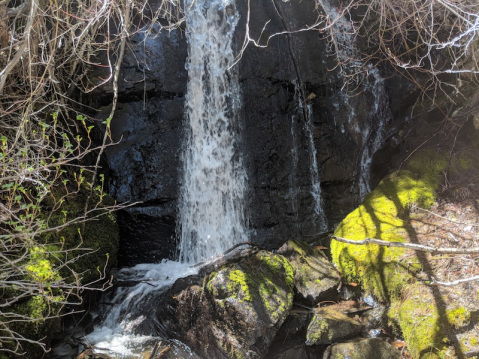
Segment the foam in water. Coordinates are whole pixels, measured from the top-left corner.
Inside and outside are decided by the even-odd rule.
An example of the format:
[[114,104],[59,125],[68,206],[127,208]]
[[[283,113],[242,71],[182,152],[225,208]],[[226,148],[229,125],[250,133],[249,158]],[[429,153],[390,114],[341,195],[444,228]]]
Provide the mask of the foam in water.
[[236,139],[238,135],[238,115],[240,108],[239,86],[235,68],[229,69],[234,60],[232,45],[234,30],[239,18],[233,2],[229,0],[209,0],[202,2],[187,0],[187,27],[186,34],[188,45],[188,86],[186,98],[186,117],[189,122],[183,155],[183,180],[179,204],[180,260],[191,263],[207,260],[225,251],[235,244],[246,240],[244,225],[245,220],[243,205],[246,179],[241,157],[238,153]]
[[94,327],[94,331],[87,336],[88,341],[96,346],[95,353],[113,354],[118,358],[138,358],[146,347],[153,345],[158,339],[150,335],[136,334],[137,328],[145,321],[154,320],[156,299],[179,278],[197,273],[198,268],[193,268],[185,263],[164,260],[160,263],[154,264],[140,264],[133,267],[120,269],[115,276],[118,282],[138,283],[131,287],[117,288],[112,294],[112,299],[104,296],[103,300],[108,301],[109,305],[102,308],[107,311],[101,324]]

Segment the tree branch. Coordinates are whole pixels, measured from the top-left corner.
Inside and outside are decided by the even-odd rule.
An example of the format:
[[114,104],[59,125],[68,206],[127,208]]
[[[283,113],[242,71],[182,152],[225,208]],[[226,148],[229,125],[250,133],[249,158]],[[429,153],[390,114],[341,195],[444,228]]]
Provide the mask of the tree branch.
[[361,245],[374,244],[387,247],[395,247],[439,254],[479,254],[479,248],[471,248],[467,249],[461,248],[441,248],[418,244],[402,242],[390,242],[382,240],[371,238],[366,238],[363,240],[353,240],[332,235],[331,238],[337,241],[349,244],[356,245]]

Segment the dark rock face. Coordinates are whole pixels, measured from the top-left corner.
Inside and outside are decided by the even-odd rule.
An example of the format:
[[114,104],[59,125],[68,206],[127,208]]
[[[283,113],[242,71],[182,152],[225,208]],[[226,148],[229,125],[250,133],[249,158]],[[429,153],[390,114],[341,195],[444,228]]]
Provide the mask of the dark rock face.
[[[326,40],[318,38],[317,30],[273,37],[265,49],[248,45],[238,65],[243,102],[241,147],[245,161],[249,190],[247,208],[251,240],[266,248],[277,248],[288,239],[317,234],[322,230],[314,209],[315,200],[312,194],[312,155],[316,155],[326,218],[331,229],[360,202],[360,180],[366,170],[367,160],[395,131],[395,122],[392,118],[386,86],[378,72],[365,77],[359,96],[349,97],[341,90],[342,80],[337,71],[329,71],[336,66]],[[184,119],[184,97],[188,75],[184,67],[187,55],[184,35],[177,31],[153,36],[135,35],[133,51],[127,53],[121,74],[119,111],[112,122],[113,139],[120,144],[107,148],[106,157],[111,169],[111,193],[119,201],[144,202],[128,210],[120,222],[123,246],[120,264],[131,265],[141,262],[153,262],[163,257],[170,257],[174,251],[174,232],[181,173],[180,159]],[[299,2],[265,1],[251,2],[251,38],[258,38],[266,21],[271,20],[264,32],[261,43],[276,32],[298,29],[316,22],[315,3],[311,0]],[[246,15],[246,2],[238,2],[241,18],[236,35],[237,53],[243,41]],[[111,97],[111,88],[107,87],[104,93],[94,93],[94,103],[106,105]],[[99,117],[106,118],[109,111],[106,107]],[[131,248],[142,248],[141,253],[132,253]],[[100,73],[93,73],[91,77],[105,77]],[[314,153],[309,134],[313,135]],[[410,90],[401,88],[402,94]]]

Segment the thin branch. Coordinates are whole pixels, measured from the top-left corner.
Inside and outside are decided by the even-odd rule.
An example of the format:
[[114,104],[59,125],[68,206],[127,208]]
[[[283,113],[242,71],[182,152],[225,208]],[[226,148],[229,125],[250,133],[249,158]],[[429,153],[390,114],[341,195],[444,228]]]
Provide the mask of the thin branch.
[[337,241],[349,244],[356,245],[363,245],[374,244],[387,247],[394,247],[415,250],[432,253],[439,254],[479,254],[479,248],[471,248],[467,249],[459,248],[443,248],[411,243],[401,242],[390,242],[378,239],[370,238],[366,238],[363,240],[353,240],[332,235],[331,238]]

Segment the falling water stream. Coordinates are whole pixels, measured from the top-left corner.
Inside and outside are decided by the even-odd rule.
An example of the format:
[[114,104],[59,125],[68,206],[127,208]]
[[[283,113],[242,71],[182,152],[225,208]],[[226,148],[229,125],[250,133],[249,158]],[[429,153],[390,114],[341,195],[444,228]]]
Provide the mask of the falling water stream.
[[[155,340],[156,310],[157,300],[177,279],[198,272],[191,264],[210,259],[222,253],[236,243],[246,240],[243,204],[246,177],[237,147],[238,129],[238,115],[240,108],[239,86],[235,69],[230,67],[234,59],[232,44],[234,30],[239,18],[232,0],[186,0],[187,20],[186,34],[188,45],[188,57],[187,61],[188,81],[185,112],[188,123],[183,150],[183,177],[179,203],[179,216],[180,250],[178,262],[165,260],[157,264],[141,264],[131,268],[120,269],[115,276],[118,282],[136,284],[128,287],[120,286],[102,298],[109,304],[103,306],[97,314],[102,320],[87,337],[89,342],[97,348],[95,352],[109,354],[123,359],[139,358],[147,345]],[[184,350],[181,357],[188,355]],[[58,357],[65,357],[58,351]]]
[[180,199],[179,213],[180,237],[180,257],[182,261],[192,263],[207,260],[225,251],[235,244],[246,240],[243,205],[245,188],[245,174],[242,164],[242,158],[236,152],[236,142],[238,127],[237,119],[240,107],[239,86],[235,68],[228,68],[234,61],[232,42],[235,27],[239,18],[231,0],[211,0],[198,3],[194,2],[188,13],[188,40],[189,56],[187,62],[188,76],[188,85],[186,105],[186,115],[189,121],[185,150],[183,154],[183,181]]

